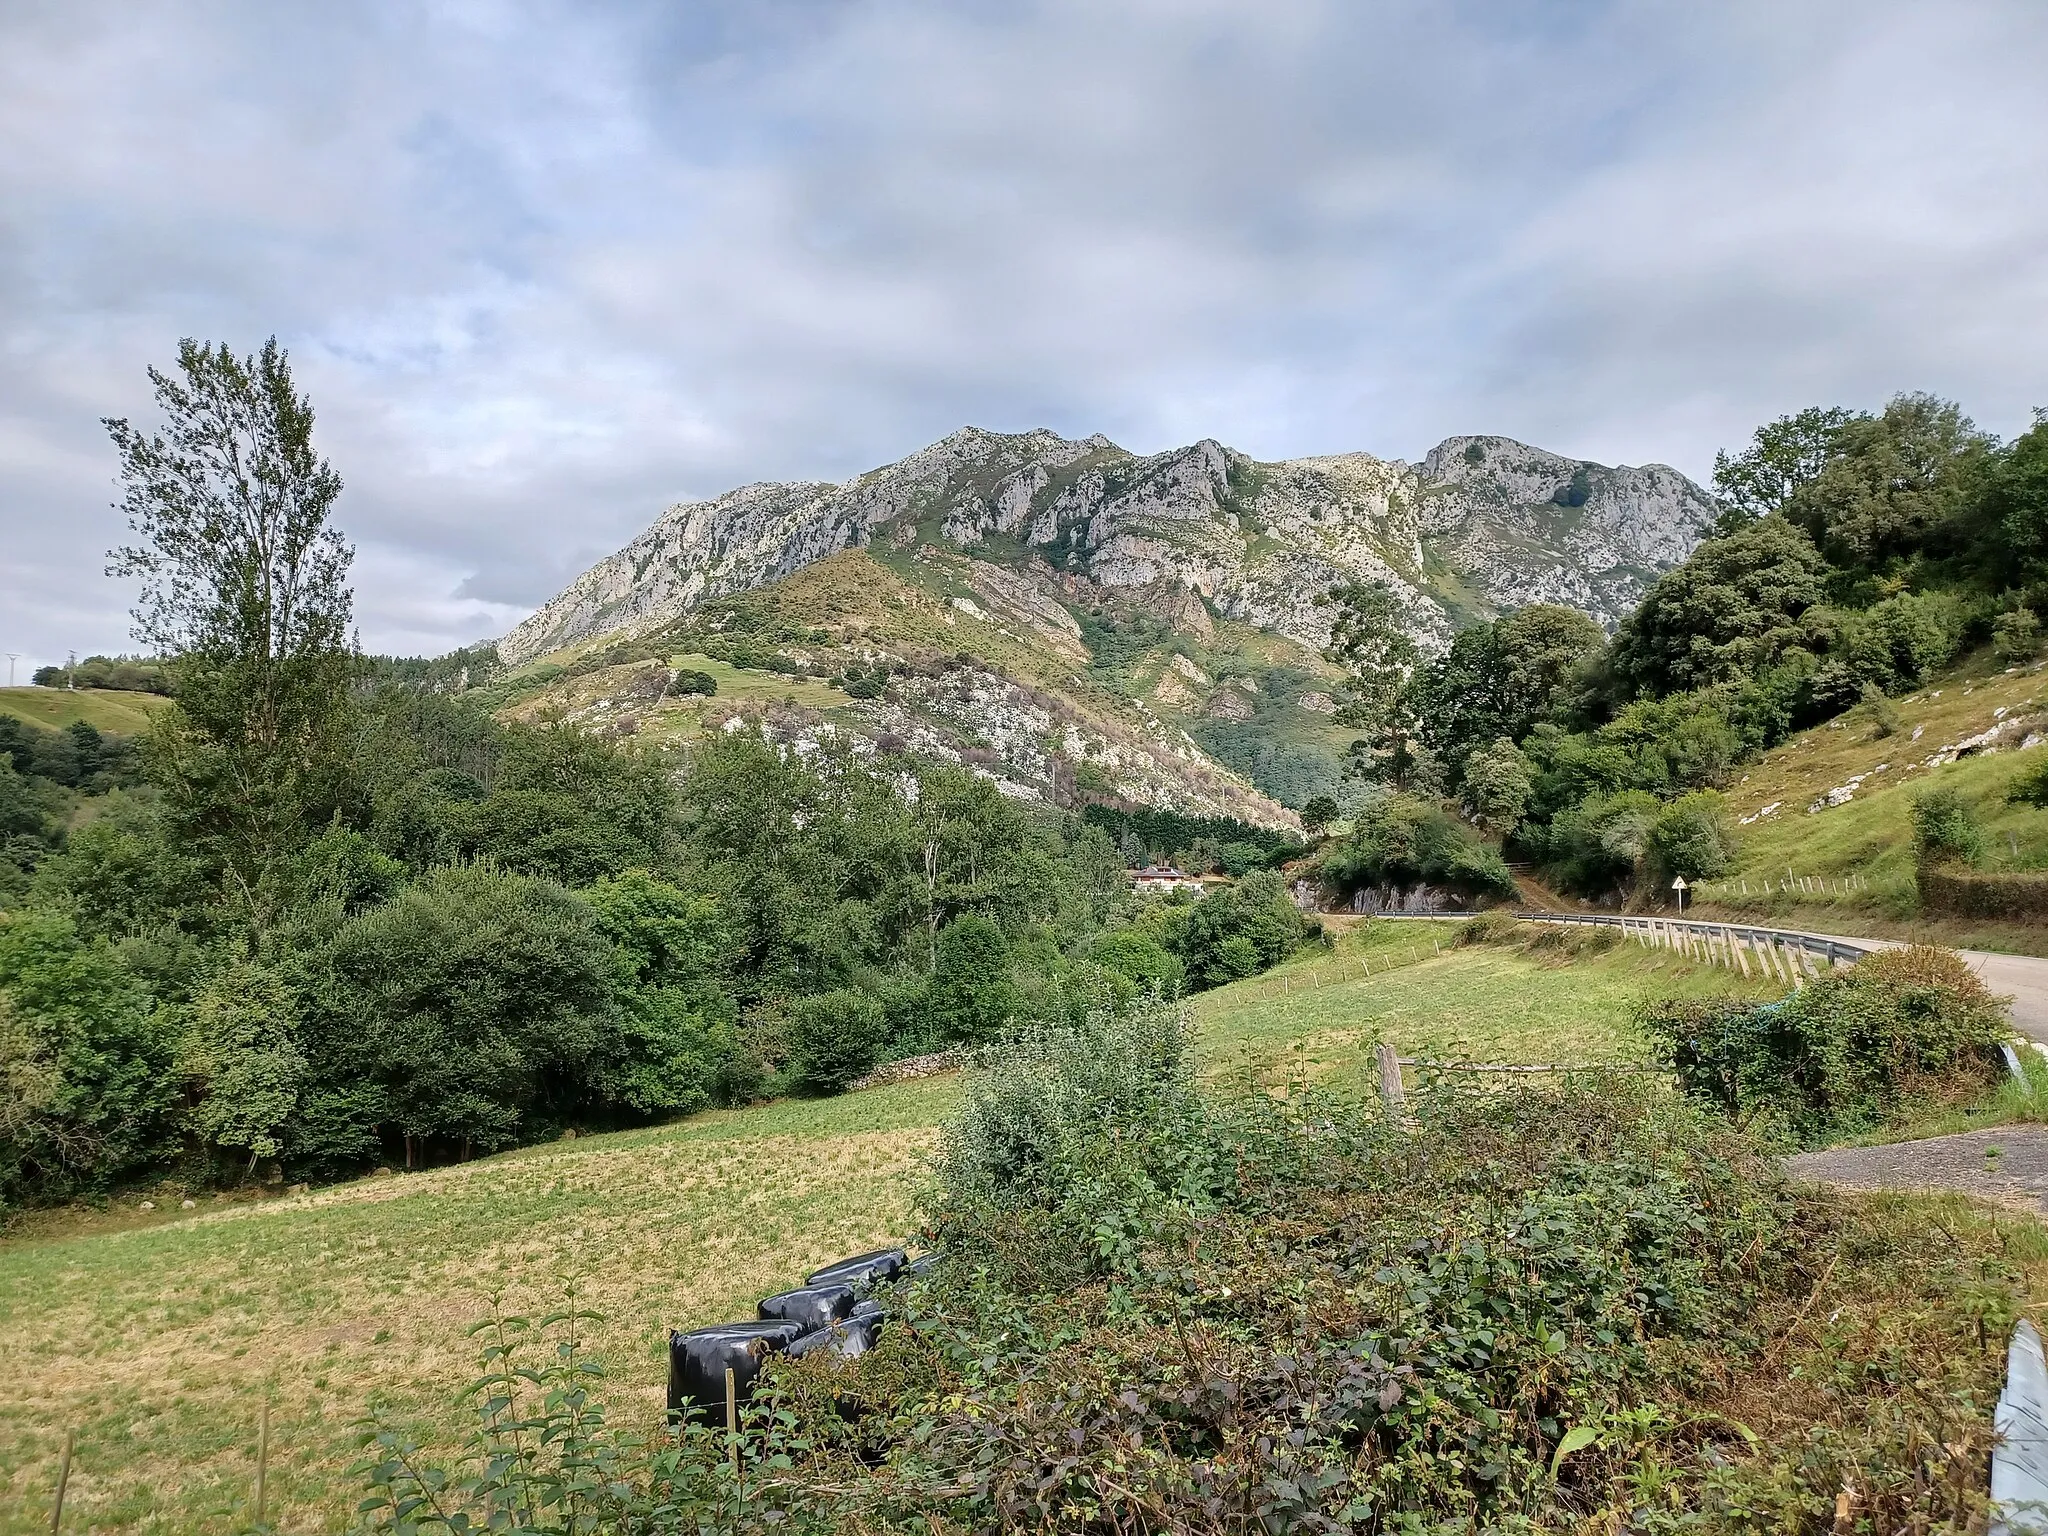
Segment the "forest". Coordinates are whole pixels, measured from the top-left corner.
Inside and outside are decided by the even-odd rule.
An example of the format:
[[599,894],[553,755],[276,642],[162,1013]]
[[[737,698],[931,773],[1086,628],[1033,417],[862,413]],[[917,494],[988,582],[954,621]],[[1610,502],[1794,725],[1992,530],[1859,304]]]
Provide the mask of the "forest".
[[1746,764],[1799,731],[1845,715],[1877,737],[1898,729],[1892,699],[1910,693],[1967,653],[1988,646],[2008,665],[2036,658],[2048,605],[2048,412],[2009,444],[1977,428],[1954,402],[1905,393],[1875,413],[1815,407],[1764,425],[1741,451],[1717,455],[1714,484],[1723,511],[1715,534],[1658,579],[1612,637],[1573,609],[1536,604],[1460,631],[1442,656],[1420,658],[1402,633],[1399,601],[1385,585],[1346,590],[1329,655],[1351,674],[1342,718],[1359,728],[1351,769],[1365,784],[1351,835],[1327,846],[1318,864],[1325,883],[1340,890],[1425,879],[1468,893],[1508,894],[1512,878],[1488,839],[1565,891],[1606,901],[1724,872],[1734,847],[1720,793]]
[[137,741],[0,719],[0,1208],[103,1195],[121,1182],[176,1168],[190,1183],[334,1178],[386,1163],[420,1167],[581,1129],[635,1124],[786,1093],[835,1093],[881,1063],[1235,979],[1275,963],[1313,935],[1272,870],[1200,900],[1136,901],[1111,834],[1078,816],[1006,798],[985,774],[844,739],[806,751],[751,726],[713,732],[684,749],[599,737],[562,723],[508,724],[458,691],[469,665],[365,659],[354,647],[349,545],[330,519],[341,480],[311,446],[312,412],[274,344],[252,358],[187,342],[174,372],[153,372],[161,432],[110,422],[134,542],[115,562],[143,585],[136,634],[163,663],[173,697]]

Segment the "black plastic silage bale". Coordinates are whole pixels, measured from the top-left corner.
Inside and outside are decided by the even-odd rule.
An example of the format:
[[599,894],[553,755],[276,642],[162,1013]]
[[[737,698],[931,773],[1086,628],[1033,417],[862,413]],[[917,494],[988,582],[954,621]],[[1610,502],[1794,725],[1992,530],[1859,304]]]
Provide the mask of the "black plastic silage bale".
[[893,1279],[904,1266],[906,1257],[903,1249],[886,1249],[863,1254],[839,1261],[810,1275],[806,1283],[811,1286],[841,1284],[866,1289]]
[[800,1324],[805,1333],[843,1320],[851,1310],[856,1297],[853,1287],[845,1282],[811,1285],[765,1298],[758,1307],[762,1318],[784,1320]]
[[844,1320],[806,1334],[790,1344],[786,1352],[794,1359],[821,1351],[828,1351],[843,1359],[855,1358],[873,1348],[882,1322],[879,1312],[854,1314]]
[[722,1424],[726,1397],[725,1371],[733,1370],[736,1401],[745,1401],[766,1355],[785,1350],[806,1332],[802,1325],[785,1319],[716,1325],[695,1330],[671,1332],[667,1407],[671,1422],[693,1412],[714,1424]]

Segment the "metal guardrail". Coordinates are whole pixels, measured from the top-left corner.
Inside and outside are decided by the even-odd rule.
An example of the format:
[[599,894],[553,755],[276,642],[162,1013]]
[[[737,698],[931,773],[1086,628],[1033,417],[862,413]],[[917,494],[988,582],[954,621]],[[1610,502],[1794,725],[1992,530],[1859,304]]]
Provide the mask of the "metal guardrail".
[[1990,1490],[1993,1507],[1989,1536],[2027,1536],[2048,1527],[2048,1360],[2044,1360],[2041,1338],[2031,1323],[2022,1319],[2016,1327],[2009,1346],[2007,1379],[1994,1413],[1999,1442],[1992,1455]]
[[1545,923],[1617,926],[1629,931],[1649,931],[1651,923],[1677,934],[1705,935],[1731,935],[1753,944],[1767,940],[1785,947],[1800,949],[1833,964],[1852,964],[1875,951],[1876,946],[1862,945],[1815,934],[1734,923],[1673,918],[1593,914],[1559,914],[1524,910],[1514,913],[1519,920]]

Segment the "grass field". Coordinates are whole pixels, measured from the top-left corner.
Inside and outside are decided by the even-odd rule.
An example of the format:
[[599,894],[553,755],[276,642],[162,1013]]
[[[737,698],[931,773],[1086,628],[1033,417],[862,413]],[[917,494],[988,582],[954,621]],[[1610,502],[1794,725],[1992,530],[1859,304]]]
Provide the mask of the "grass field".
[[[377,1178],[273,1200],[138,1213],[132,1195],[108,1213],[61,1213],[0,1244],[0,1355],[14,1362],[0,1416],[0,1534],[46,1530],[48,1492],[66,1427],[80,1435],[66,1519],[71,1528],[162,1533],[229,1530],[247,1518],[259,1402],[273,1404],[272,1512],[278,1530],[337,1529],[353,1499],[351,1423],[373,1399],[432,1434],[460,1431],[451,1396],[472,1374],[467,1328],[497,1289],[517,1308],[547,1307],[570,1275],[606,1321],[594,1341],[612,1365],[618,1411],[649,1426],[659,1414],[665,1328],[748,1314],[754,1300],[829,1259],[902,1236],[911,1222],[918,1158],[959,1091],[944,1077],[833,1099],[710,1114],[673,1126],[555,1143],[428,1173]],[[1405,1052],[1504,1060],[1602,1060],[1640,1056],[1628,1019],[1645,997],[1742,990],[1736,978],[1633,946],[1570,962],[1495,948],[1448,949],[1456,924],[1341,925],[1337,946],[1194,1001],[1202,1063],[1210,1074],[1310,1075],[1341,1085],[1366,1081],[1371,1037],[1382,1034]]]
[[[1913,878],[1912,799],[1932,785],[1953,786],[1975,808],[1991,839],[1986,868],[2048,868],[2048,813],[2005,802],[2011,781],[2040,762],[2036,750],[2015,751],[2030,732],[2042,731],[2048,704],[2048,676],[2040,668],[2002,669],[1982,656],[1933,686],[1897,702],[1899,730],[1883,738],[1857,713],[1801,734],[1744,771],[1727,796],[1739,821],[1737,866],[1728,877],[1701,890],[1701,911],[1815,928],[1903,937],[1912,933],[1965,947],[2048,953],[2048,934],[2016,924],[1920,924]],[[1995,726],[2004,727],[1993,751],[1930,767],[1929,756]],[[1845,803],[1810,810],[1831,791],[1845,786],[1854,790]]]
[[60,728],[81,720],[106,733],[129,735],[146,730],[150,715],[170,702],[162,695],[118,690],[66,689],[34,687],[0,688],[0,711],[46,728]]

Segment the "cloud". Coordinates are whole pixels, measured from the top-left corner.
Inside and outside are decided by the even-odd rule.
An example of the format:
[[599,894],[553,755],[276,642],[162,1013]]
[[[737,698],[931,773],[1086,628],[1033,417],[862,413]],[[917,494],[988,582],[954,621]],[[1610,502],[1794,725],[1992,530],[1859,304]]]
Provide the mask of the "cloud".
[[320,410],[319,440],[348,480],[339,518],[358,543],[358,616],[372,648],[432,651],[500,630],[677,499],[760,478],[844,478],[968,423],[1106,433],[1141,450],[1213,436],[1263,456],[1357,449],[1412,458],[1452,431],[1502,431],[1607,461],[1666,461],[1695,473],[1760,420],[1817,400],[1869,405],[1902,388],[1936,388],[2008,433],[2048,394],[2048,205],[2032,193],[2048,168],[2048,19],[2031,0],[1684,7],[1644,0],[1343,4],[1336,0],[598,5],[509,0],[302,9],[196,0],[146,8],[48,3],[0,12],[0,641],[41,658],[122,645],[126,594],[98,572],[117,528],[99,415],[144,413],[144,371],[188,333],[252,347],[276,331]]

